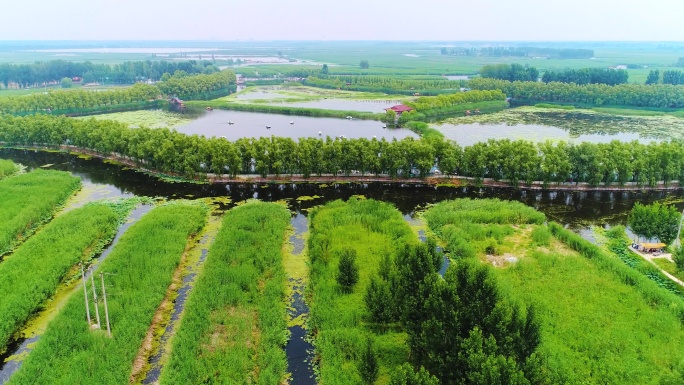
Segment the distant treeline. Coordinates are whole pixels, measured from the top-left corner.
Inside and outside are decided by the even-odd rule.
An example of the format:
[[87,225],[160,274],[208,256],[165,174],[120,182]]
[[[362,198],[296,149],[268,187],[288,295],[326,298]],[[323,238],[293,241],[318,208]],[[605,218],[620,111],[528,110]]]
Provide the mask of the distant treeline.
[[458,90],[465,85],[465,81],[461,80],[436,80],[414,79],[405,79],[389,76],[362,76],[310,76],[303,82],[305,85],[323,88],[336,89],[342,89],[366,92],[378,92],[411,95],[417,93],[423,95],[435,95],[450,92]]
[[530,81],[526,82],[517,81],[513,82],[504,80],[485,78],[477,78],[469,81],[468,86],[474,90],[500,90],[510,98],[526,101],[586,104],[598,106],[607,105],[662,108],[684,108],[684,87],[664,84],[649,85],[631,84],[622,84],[614,86],[598,84],[577,85],[579,84],[553,82],[547,83]]
[[677,62],[674,65],[677,67],[684,67],[684,57],[679,57]]
[[6,115],[0,117],[0,141],[8,146],[27,146],[56,148],[67,145],[96,152],[104,156],[112,155],[129,159],[140,167],[151,169],[164,173],[176,173],[192,178],[200,178],[209,173],[237,175],[242,174],[301,174],[305,177],[324,174],[371,174],[395,177],[416,174],[424,177],[436,164],[444,173],[472,177],[477,181],[487,177],[499,180],[552,183],[572,181],[589,183],[592,187],[604,183],[619,183],[636,182],[639,186],[684,179],[684,142],[670,142],[643,144],[636,141],[627,143],[616,141],[604,144],[553,142],[535,143],[523,140],[491,140],[463,148],[438,136],[417,140],[410,138],[400,140],[305,138],[296,142],[290,138],[275,137],[254,139],[246,138],[231,142],[224,139],[182,134],[168,129],[130,128],[125,124],[111,121],[83,120],[43,115],[20,117]]
[[494,65],[486,65],[481,68],[479,72],[483,78],[491,78],[512,81],[537,81],[539,77],[539,72],[536,68],[525,65],[525,66],[518,64],[498,64]]
[[472,56],[497,57],[536,57],[566,59],[587,59],[594,56],[594,51],[590,49],[566,49],[548,48],[526,47],[454,47],[445,47],[441,48],[441,55]]
[[645,84],[659,84],[684,85],[684,72],[677,70],[666,70],[662,72],[662,78],[659,70],[651,70],[648,76]]
[[184,76],[178,73],[167,80],[154,85],[144,84],[136,84],[131,87],[102,91],[92,91],[83,89],[71,90],[58,90],[45,93],[36,93],[24,96],[17,96],[0,98],[0,113],[24,115],[38,113],[61,114],[77,114],[98,111],[108,111],[128,106],[144,108],[163,95],[200,99],[221,92],[225,94],[229,92],[230,87],[235,81],[235,75],[230,71],[224,71],[208,75],[201,74],[190,76]]
[[196,60],[174,62],[166,61],[137,61],[111,65],[103,64],[95,64],[91,62],[75,62],[60,60],[54,60],[29,64],[0,64],[0,81],[6,88],[11,83],[16,83],[22,88],[47,83],[58,82],[62,79],[78,77],[85,83],[97,82],[111,84],[132,84],[139,81],[151,80],[156,81],[161,79],[165,74],[172,75],[177,71],[182,71],[188,74],[210,74],[219,71],[218,67],[214,66],[212,61],[194,61]]
[[628,72],[620,69],[598,68],[584,68],[576,70],[568,69],[561,71],[546,71],[542,77],[542,81],[546,83],[552,82],[575,83],[580,85],[589,84],[604,84],[611,85],[624,84],[628,82]]

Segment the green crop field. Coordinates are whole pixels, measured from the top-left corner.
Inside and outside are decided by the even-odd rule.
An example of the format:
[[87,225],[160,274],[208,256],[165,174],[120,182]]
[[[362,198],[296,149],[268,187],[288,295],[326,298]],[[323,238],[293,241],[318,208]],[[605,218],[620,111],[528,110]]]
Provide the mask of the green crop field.
[[85,311],[82,296],[73,296],[58,316],[52,321],[43,337],[8,384],[122,384],[127,383],[132,370],[131,366],[154,315],[165,294],[191,235],[197,233],[205,224],[207,211],[206,206],[176,201],[154,209],[139,220],[124,234],[111,254],[102,264],[96,273],[106,272],[108,304],[112,328],[112,338],[108,337],[105,330],[91,330],[85,318]]
[[0,257],[9,252],[33,232],[37,226],[51,218],[55,211],[75,192],[81,187],[80,179],[64,172],[39,170],[25,174],[0,180]]
[[232,209],[226,214],[221,228],[209,252],[204,268],[187,303],[182,322],[174,339],[169,361],[162,371],[160,384],[189,384],[212,383],[239,384],[279,384],[284,380],[287,367],[283,348],[288,338],[285,303],[285,278],[281,252],[286,227],[289,223],[289,212],[284,206],[274,203],[251,202]]

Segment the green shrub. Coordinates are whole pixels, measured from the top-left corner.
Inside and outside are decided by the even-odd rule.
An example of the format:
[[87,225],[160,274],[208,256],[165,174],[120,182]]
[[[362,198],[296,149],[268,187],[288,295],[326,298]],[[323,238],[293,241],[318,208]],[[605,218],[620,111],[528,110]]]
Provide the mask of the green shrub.
[[537,226],[532,230],[531,235],[533,243],[538,246],[549,246],[552,236],[551,232],[549,230],[546,226]]

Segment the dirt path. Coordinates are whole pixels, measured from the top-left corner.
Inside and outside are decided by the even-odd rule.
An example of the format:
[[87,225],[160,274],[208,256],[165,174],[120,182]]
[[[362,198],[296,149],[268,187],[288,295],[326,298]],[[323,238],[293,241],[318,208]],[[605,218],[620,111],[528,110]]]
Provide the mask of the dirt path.
[[664,270],[659,266],[655,263],[654,259],[661,258],[665,258],[672,261],[670,254],[664,254],[660,256],[656,257],[650,254],[646,253],[642,253],[632,249],[629,250],[640,256],[657,268],[660,272],[676,283],[683,287],[684,287],[684,282],[673,275]]

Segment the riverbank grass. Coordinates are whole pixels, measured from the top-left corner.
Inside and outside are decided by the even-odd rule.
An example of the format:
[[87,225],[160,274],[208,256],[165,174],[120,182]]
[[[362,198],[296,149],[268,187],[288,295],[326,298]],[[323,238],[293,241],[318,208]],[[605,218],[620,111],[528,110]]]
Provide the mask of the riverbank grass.
[[37,227],[49,220],[61,205],[82,186],[80,178],[72,176],[69,173],[49,170],[36,170],[29,173],[0,180],[0,259],[34,232]]
[[[413,231],[394,207],[386,203],[358,198],[350,198],[347,202],[335,201],[313,209],[309,217],[310,221],[309,253],[310,259],[310,281],[309,290],[311,307],[308,328],[315,337],[314,343],[319,364],[318,376],[321,383],[360,383],[362,379],[358,367],[367,337],[371,339],[379,364],[379,376],[376,384],[388,384],[391,371],[408,360],[408,348],[405,333],[392,331],[376,332],[368,322],[364,295],[372,275],[376,274],[383,257],[387,255],[393,258],[402,247],[418,241]],[[352,250],[356,255],[355,262],[358,266],[359,278],[348,293],[339,286],[337,279],[340,254]]]
[[[477,258],[483,263],[495,265],[495,274],[502,290],[516,302],[534,306],[541,323],[541,340],[540,351],[543,356],[550,383],[623,384],[658,384],[661,376],[668,376],[684,357],[684,330],[679,316],[667,306],[668,300],[656,302],[647,299],[638,285],[629,285],[631,280],[619,271],[620,260],[606,260],[607,264],[618,264],[616,269],[609,268],[600,261],[603,257],[585,257],[567,244],[576,245],[583,241],[578,235],[567,238],[550,237],[560,231],[572,233],[554,224],[551,232],[544,223],[544,216],[518,202],[461,199],[451,202],[442,202],[429,209],[424,215],[431,229],[446,241],[446,250],[463,258]],[[670,294],[647,281],[644,285],[677,302]],[[471,253],[457,252],[463,248],[463,244],[472,244]],[[506,223],[508,227],[502,235],[501,226]],[[587,244],[586,250],[593,249],[593,245]]]
[[9,176],[13,175],[19,171],[19,166],[10,160],[8,160],[0,159],[0,179],[3,179]]
[[188,300],[181,324],[172,342],[171,355],[161,374],[160,384],[228,383],[235,384],[279,384],[285,379],[287,368],[283,347],[288,340],[285,301],[286,282],[281,252],[290,216],[289,211],[281,204],[253,201],[228,211],[209,253],[202,272]]
[[182,201],[175,201],[156,208],[146,214],[122,236],[114,250],[95,273],[104,272],[109,274],[105,277],[109,315],[112,327],[112,338],[107,337],[106,330],[92,330],[86,321],[82,296],[73,296],[67,305],[53,321],[37,345],[8,383],[40,385],[45,384],[123,384],[128,382],[134,357],[138,351],[155,312],[162,300],[171,281],[171,277],[180,260],[190,236],[196,233],[205,225],[207,210],[204,205]]
[[40,310],[46,300],[52,296],[60,283],[67,279],[73,279],[81,273],[77,266],[78,262],[88,263],[89,259],[101,252],[114,236],[119,225],[132,207],[129,203],[92,203],[61,215],[48,224],[44,228],[18,248],[14,254],[0,265],[0,310],[0,353],[6,348],[8,343],[33,314]]

